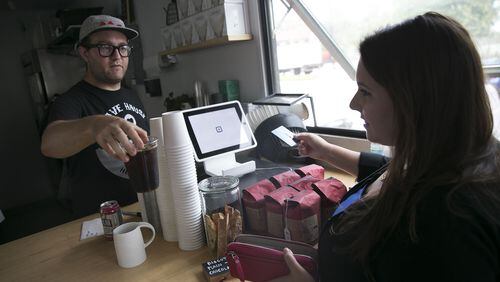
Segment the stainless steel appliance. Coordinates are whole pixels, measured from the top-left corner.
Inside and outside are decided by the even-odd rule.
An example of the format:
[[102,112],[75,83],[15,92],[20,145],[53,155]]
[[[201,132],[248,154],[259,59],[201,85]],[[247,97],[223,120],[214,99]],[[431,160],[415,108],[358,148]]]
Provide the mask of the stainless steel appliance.
[[73,85],[83,78],[85,71],[85,63],[81,59],[74,55],[57,53],[53,53],[48,49],[36,49],[22,55],[21,58],[25,75],[27,79],[30,91],[34,114],[40,135],[44,129],[47,112],[51,102],[57,95],[65,92]]

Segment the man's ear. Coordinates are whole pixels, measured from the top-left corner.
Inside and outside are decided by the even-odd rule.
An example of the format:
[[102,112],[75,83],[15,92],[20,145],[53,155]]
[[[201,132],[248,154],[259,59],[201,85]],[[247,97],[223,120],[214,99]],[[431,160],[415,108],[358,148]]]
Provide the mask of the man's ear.
[[88,62],[88,49],[82,46],[78,46],[77,49],[80,56],[85,62]]

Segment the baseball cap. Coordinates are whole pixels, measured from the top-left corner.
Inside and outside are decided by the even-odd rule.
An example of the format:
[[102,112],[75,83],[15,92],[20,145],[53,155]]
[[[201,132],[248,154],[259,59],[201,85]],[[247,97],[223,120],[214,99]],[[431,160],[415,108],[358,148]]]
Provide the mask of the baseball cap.
[[93,33],[102,30],[115,30],[121,32],[130,40],[135,38],[138,36],[138,32],[136,30],[126,27],[122,20],[108,15],[93,15],[86,18],[83,22],[81,26],[79,35],[79,39],[78,43],[81,43],[84,38]]

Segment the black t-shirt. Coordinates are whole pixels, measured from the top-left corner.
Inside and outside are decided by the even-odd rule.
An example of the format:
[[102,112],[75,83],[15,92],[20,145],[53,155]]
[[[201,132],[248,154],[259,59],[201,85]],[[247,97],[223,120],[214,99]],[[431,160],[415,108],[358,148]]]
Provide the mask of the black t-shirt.
[[[63,170],[59,190],[59,198],[70,206],[77,217],[98,212],[100,203],[110,200],[117,200],[123,206],[137,201],[137,197],[130,184],[124,163],[108,155],[98,144],[95,143],[72,156],[64,159]],[[84,81],[80,81],[68,91],[56,99],[51,107],[48,119],[49,123],[58,120],[71,120],[93,115],[108,115],[117,116],[135,124],[149,132],[148,120],[143,106],[137,95],[130,90],[125,88],[115,91],[110,91],[99,89]]]
[[[489,219],[481,210],[481,203],[474,198],[474,189],[490,189],[497,192],[500,188],[498,183],[483,184],[479,183],[457,192],[452,200],[453,204],[465,211],[468,217],[457,216],[448,209],[446,197],[452,187],[437,187],[418,205],[416,226],[418,242],[411,242],[406,222],[388,237],[383,245],[377,246],[370,264],[370,275],[377,281],[500,281],[500,226]],[[361,227],[356,227],[344,233],[338,234],[332,228],[343,214],[339,214],[328,221],[322,229],[319,245],[320,276],[322,281],[344,282],[349,281],[372,281],[360,264],[353,259],[346,247],[361,232],[368,232]],[[386,161],[371,155],[362,154],[360,162],[360,171],[365,175]],[[385,169],[382,168],[375,172],[350,190],[346,197],[376,180]],[[500,214],[500,208],[497,207],[498,214]]]

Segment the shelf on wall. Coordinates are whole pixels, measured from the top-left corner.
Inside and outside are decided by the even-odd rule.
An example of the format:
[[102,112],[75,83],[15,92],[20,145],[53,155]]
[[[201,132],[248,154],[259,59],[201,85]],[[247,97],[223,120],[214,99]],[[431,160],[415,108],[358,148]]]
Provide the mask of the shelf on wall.
[[192,51],[211,47],[228,44],[234,42],[244,41],[248,41],[252,39],[252,34],[242,34],[240,35],[229,35],[218,38],[211,39],[201,42],[197,43],[187,46],[183,46],[176,48],[168,50],[162,51],[158,54],[161,56],[168,55],[172,55]]

